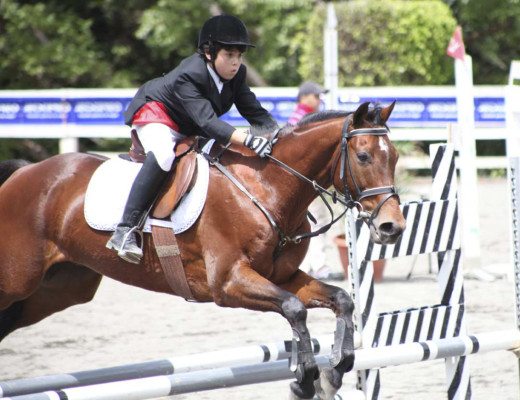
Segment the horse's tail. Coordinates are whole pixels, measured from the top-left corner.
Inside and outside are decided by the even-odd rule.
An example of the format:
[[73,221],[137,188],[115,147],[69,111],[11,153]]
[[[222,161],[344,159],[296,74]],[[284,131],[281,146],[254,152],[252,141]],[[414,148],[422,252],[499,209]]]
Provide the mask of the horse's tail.
[[25,160],[19,159],[13,159],[0,162],[0,185],[2,185],[15,171],[24,166],[30,164],[30,162]]

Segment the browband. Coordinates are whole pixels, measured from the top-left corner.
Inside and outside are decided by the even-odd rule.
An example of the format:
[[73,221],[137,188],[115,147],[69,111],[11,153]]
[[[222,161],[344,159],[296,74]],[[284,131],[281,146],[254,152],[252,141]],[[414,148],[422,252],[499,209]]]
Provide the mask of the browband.
[[361,128],[359,129],[355,129],[349,132],[347,132],[347,138],[350,138],[355,136],[366,135],[386,135],[390,132],[385,128]]

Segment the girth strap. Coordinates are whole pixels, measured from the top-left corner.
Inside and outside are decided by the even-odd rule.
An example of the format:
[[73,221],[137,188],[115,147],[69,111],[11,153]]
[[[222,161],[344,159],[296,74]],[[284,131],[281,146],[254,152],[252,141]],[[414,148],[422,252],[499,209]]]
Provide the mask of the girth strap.
[[167,281],[174,293],[184,298],[188,301],[195,301],[190,288],[188,284],[180,254],[180,250],[175,236],[171,228],[152,225],[152,235],[156,250]]

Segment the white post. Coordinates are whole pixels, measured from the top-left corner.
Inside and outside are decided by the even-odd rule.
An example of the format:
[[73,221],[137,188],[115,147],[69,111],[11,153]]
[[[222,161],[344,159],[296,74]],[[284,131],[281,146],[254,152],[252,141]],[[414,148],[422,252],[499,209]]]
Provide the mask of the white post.
[[79,150],[79,139],[75,137],[64,137],[66,138],[61,138],[59,142],[59,153],[78,152]]
[[474,130],[474,100],[473,89],[472,58],[465,54],[464,61],[455,58],[455,73],[457,105],[458,128],[460,171],[460,191],[461,205],[460,209],[462,230],[462,249],[465,268],[474,270],[480,268],[480,247],[477,180],[476,155],[476,148]]
[[515,86],[515,80],[520,80],[520,61],[512,61],[511,66],[508,87],[506,85],[505,102],[507,137],[506,145],[508,157],[520,157],[520,81]]
[[[510,72],[509,83],[506,88],[505,101],[506,119],[507,137],[506,146],[509,163],[508,174],[511,199],[510,205],[511,225],[510,235],[511,241],[511,254],[514,284],[515,308],[517,328],[520,329],[520,82],[515,85],[515,80],[520,80],[520,61],[512,61]],[[519,362],[519,371],[520,369],[520,360]]]
[[324,70],[325,82],[324,87],[329,90],[326,99],[326,105],[328,109],[338,109],[338,43],[337,20],[334,5],[331,1],[327,5],[327,21],[324,30]]

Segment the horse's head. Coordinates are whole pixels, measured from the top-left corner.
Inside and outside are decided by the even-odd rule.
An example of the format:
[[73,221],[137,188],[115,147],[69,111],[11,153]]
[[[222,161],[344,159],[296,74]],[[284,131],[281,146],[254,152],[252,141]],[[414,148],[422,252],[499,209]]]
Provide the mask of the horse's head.
[[360,215],[369,226],[372,240],[379,244],[393,244],[399,238],[405,227],[405,220],[399,207],[399,198],[394,183],[394,175],[398,153],[388,137],[388,130],[386,123],[394,107],[395,102],[385,108],[376,108],[369,111],[369,103],[364,103],[344,121],[341,146],[337,154],[337,160],[334,169],[334,186],[345,194],[351,205],[356,207],[360,211]]

